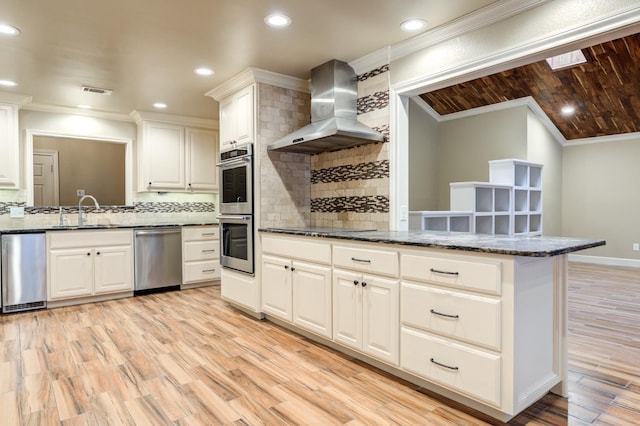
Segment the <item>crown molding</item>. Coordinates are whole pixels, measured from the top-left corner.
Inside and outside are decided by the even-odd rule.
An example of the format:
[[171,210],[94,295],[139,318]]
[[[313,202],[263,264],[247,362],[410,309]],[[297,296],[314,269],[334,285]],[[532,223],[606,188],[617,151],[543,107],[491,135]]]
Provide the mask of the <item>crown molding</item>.
[[128,114],[114,113],[102,111],[91,110],[69,107],[35,103],[28,103],[21,108],[27,110],[46,112],[63,114],[74,115],[78,115],[104,119],[118,121],[132,122],[134,121]]
[[362,74],[381,67],[390,63],[390,45],[385,47],[377,50],[365,56],[355,60],[348,64],[355,70],[356,75],[360,75]]
[[310,93],[310,81],[253,67],[249,67],[226,82],[209,91],[204,95],[211,97],[217,101],[221,100],[254,83],[261,83],[306,93]]
[[622,134],[601,136],[597,137],[587,138],[568,140],[565,145],[567,147],[585,145],[603,143],[621,142],[628,141],[636,141],[640,140],[640,132],[634,132]]
[[393,88],[399,95],[414,96],[424,92],[438,89],[536,61],[571,48],[582,48],[597,43],[625,36],[637,32],[640,21],[640,7],[636,5],[621,11],[617,11],[605,17],[571,28],[500,51],[488,56],[430,74],[426,74],[412,79],[394,84]]
[[218,120],[207,119],[183,116],[152,112],[134,110],[129,115],[133,120],[129,121],[134,121],[138,124],[143,121],[153,121],[165,123],[209,129],[218,129],[219,127]]
[[5,92],[0,92],[0,102],[5,103],[12,104],[21,108],[26,104],[30,103],[33,97],[24,95]]
[[390,60],[392,61],[447,40],[506,19],[524,12],[551,0],[505,0],[496,2],[482,8],[436,28],[425,32],[405,41],[399,42],[391,46],[390,53]]

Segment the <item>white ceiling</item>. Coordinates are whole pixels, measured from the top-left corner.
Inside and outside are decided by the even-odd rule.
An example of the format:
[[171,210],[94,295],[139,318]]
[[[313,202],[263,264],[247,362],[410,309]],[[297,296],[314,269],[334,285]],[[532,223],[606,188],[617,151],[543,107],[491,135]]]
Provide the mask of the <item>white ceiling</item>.
[[[161,101],[169,104],[164,113],[204,118],[217,118],[217,103],[203,94],[250,66],[305,79],[309,78],[311,68],[334,58],[349,62],[416,35],[401,31],[400,25],[406,18],[419,17],[427,20],[432,29],[495,2],[495,0],[11,0],[2,0],[0,22],[18,26],[22,32],[18,37],[0,37],[0,80],[15,80],[20,86],[2,91],[33,96],[33,103],[74,108],[78,104],[90,104],[94,110],[127,114],[134,110],[152,111],[154,102]],[[263,18],[276,10],[293,18],[292,26],[282,29],[273,29],[264,24]],[[83,84],[114,90],[111,96],[84,93],[79,89]],[[204,77],[193,74],[193,68],[203,65],[213,68],[216,75]]]

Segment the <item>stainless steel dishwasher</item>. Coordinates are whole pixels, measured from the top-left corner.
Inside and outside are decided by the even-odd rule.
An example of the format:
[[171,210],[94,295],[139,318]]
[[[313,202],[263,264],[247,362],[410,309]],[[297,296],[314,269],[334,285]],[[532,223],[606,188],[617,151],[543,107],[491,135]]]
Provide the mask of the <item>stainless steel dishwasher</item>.
[[181,227],[167,227],[165,228],[148,228],[135,230],[135,250],[134,262],[135,276],[135,294],[141,294],[153,291],[178,289],[182,282],[182,268]]
[[1,236],[1,259],[0,263],[1,273],[2,301],[2,312],[6,313],[46,308],[47,291],[46,280],[46,241],[44,233],[22,233],[18,234],[5,234]]

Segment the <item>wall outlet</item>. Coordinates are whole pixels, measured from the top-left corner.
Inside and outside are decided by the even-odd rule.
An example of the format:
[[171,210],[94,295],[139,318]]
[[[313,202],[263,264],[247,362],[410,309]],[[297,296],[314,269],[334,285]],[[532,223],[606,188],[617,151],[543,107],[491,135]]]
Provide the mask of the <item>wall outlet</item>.
[[400,206],[400,221],[407,221],[408,219],[408,210],[407,206]]
[[84,196],[85,194],[85,190],[83,189],[77,189],[77,196],[80,197]]
[[632,248],[633,251],[640,251],[640,244],[638,243],[633,243]]
[[24,218],[24,207],[10,207],[10,218]]

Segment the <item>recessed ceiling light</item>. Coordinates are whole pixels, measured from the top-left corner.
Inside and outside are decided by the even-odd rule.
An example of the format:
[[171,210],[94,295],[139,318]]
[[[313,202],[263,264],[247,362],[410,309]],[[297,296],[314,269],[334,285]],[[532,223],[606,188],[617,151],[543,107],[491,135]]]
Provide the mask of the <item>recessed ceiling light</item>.
[[9,87],[16,87],[18,84],[16,82],[8,80],[0,80],[0,86]]
[[205,67],[199,67],[194,69],[194,72],[199,75],[204,76],[210,76],[214,74],[214,72],[212,69]]
[[75,106],[78,108],[83,109],[91,109],[93,108],[89,105],[83,104],[79,104]]
[[266,16],[264,20],[266,24],[272,27],[280,28],[289,26],[291,23],[291,18],[285,15],[276,13]]
[[427,23],[425,20],[417,18],[413,18],[415,19],[409,19],[405,21],[401,24],[401,29],[404,31],[409,32],[413,32],[421,30],[427,27]]
[[575,107],[570,105],[567,105],[561,108],[561,113],[566,116],[571,115],[573,115],[575,112]]
[[6,24],[0,24],[0,34],[15,36],[19,35],[21,33],[20,30],[16,27]]
[[167,103],[157,102],[153,104],[153,107],[158,109],[162,109],[167,108]]

